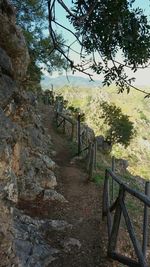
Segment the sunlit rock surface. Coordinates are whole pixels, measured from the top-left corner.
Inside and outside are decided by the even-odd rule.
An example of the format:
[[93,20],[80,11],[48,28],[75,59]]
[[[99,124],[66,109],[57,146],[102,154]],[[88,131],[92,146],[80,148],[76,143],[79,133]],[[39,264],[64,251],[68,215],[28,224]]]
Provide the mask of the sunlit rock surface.
[[11,266],[15,267],[20,266],[46,266],[52,262],[59,253],[58,249],[52,247],[44,240],[42,227],[47,225],[53,227],[55,222],[34,220],[24,214],[21,210],[14,208],[20,199],[29,200],[35,200],[40,196],[41,200],[66,202],[65,198],[55,190],[57,183],[55,171],[57,167],[55,163],[51,158],[51,151],[53,151],[53,147],[51,138],[44,127],[35,97],[32,92],[24,91],[22,85],[26,79],[26,74],[29,61],[29,56],[24,37],[20,28],[16,24],[15,10],[7,0],[0,0],[0,248],[1,266]]

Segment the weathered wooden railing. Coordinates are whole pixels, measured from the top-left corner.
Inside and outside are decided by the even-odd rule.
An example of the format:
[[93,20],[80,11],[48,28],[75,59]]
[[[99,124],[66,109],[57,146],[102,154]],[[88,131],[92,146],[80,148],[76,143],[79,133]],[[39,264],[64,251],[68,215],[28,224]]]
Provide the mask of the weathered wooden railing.
[[[61,127],[63,133],[64,133],[70,137],[72,141],[75,141],[77,145],[77,153],[73,156],[79,155],[77,156],[83,155],[87,160],[87,170],[89,174],[90,179],[92,179],[94,170],[96,170],[96,161],[97,147],[96,138],[89,139],[88,132],[86,131],[86,127],[81,127],[80,115],[75,119],[69,117],[61,112],[56,112],[56,124],[57,128]],[[68,128],[68,124],[70,124],[69,126]]]
[[57,128],[60,128],[62,132],[68,136],[73,141],[77,144],[77,152],[75,156],[79,156],[81,155],[87,159],[87,170],[89,174],[89,178],[92,179],[94,170],[96,170],[96,164],[97,144],[96,139],[93,132],[93,134],[91,138],[90,139],[89,132],[89,128],[82,123],[81,122],[81,117],[80,112],[78,115],[76,119],[66,114],[68,113],[63,112],[63,108],[60,102],[58,102],[55,108],[55,116],[56,124]]
[[[147,261],[146,256],[148,241],[148,211],[150,207],[150,182],[146,182],[145,190],[145,194],[131,188],[121,181],[121,179],[116,176],[112,170],[106,168],[105,176],[103,196],[103,212],[102,210],[103,217],[107,217],[108,241],[108,256],[113,259],[116,260],[125,265],[133,267],[147,267],[149,266]],[[144,207],[143,226],[143,230],[142,245],[137,238],[134,227],[125,203],[125,199],[127,194],[128,194],[143,203]],[[121,222],[121,218],[123,214],[126,225],[127,230],[131,241],[133,245],[134,250],[137,260],[122,255],[117,252],[117,242],[119,233],[119,229]],[[109,182],[112,182],[111,179],[118,184],[119,188],[119,192],[117,197],[112,202],[112,197],[110,193],[112,184]]]
[[[62,127],[62,129],[63,133],[67,134],[71,139],[72,140],[74,139],[75,135],[75,133],[76,121],[71,118],[68,116],[60,112],[56,112],[56,124],[57,128]],[[69,124],[71,125],[68,125]]]

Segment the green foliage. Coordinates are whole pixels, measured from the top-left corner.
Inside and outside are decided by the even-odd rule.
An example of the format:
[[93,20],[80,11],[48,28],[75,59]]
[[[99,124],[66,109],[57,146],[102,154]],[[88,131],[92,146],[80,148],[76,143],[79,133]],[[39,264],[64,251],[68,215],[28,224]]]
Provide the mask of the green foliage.
[[106,140],[110,142],[112,144],[119,143],[126,147],[130,144],[130,141],[133,137],[135,133],[133,124],[134,123],[129,120],[129,116],[122,113],[121,109],[112,104],[108,104],[107,102],[102,102],[100,105],[101,110],[102,108],[102,114],[101,118],[103,118],[105,123],[109,126],[109,130],[108,128],[106,135]]
[[79,114],[80,116],[80,122],[84,122],[85,120],[85,115],[81,110],[80,108],[77,108],[73,106],[68,106],[67,110],[68,108],[69,112],[70,110],[72,115],[77,121]]
[[[119,91],[122,92],[126,88],[128,93],[130,89],[130,84],[134,79],[129,78],[125,71],[126,66],[135,72],[139,66],[145,67],[148,63],[150,56],[150,26],[147,17],[140,8],[134,8],[133,6],[134,0],[122,0],[116,1],[112,0],[106,1],[102,0],[96,1],[89,0],[83,1],[76,0],[78,1],[72,1],[72,14],[70,11],[68,16],[76,31],[77,35],[82,37],[81,40],[82,47],[88,55],[95,55],[91,64],[92,69],[98,74],[104,73],[104,85],[108,86],[114,82],[119,86]],[[117,54],[120,49],[123,56],[123,63],[117,62]]]
[[77,117],[78,113],[79,115],[80,109],[81,108],[76,108],[73,106],[68,106],[67,110],[68,109],[70,112],[71,110],[72,115],[76,117]]
[[96,184],[101,185],[104,183],[104,176],[101,175],[97,173],[97,175],[96,173],[93,177],[93,180]]
[[[27,44],[30,56],[30,62],[28,70],[28,86],[33,87],[40,82],[42,75],[42,68],[44,67],[47,71],[51,73],[56,70],[61,70],[66,67],[65,60],[61,58],[61,55],[57,52],[52,52],[53,48],[52,40],[48,36],[48,32],[45,30],[48,29],[47,14],[47,4],[45,1],[35,0],[25,0],[21,1],[17,0],[11,0],[16,9],[17,17],[17,21],[18,25],[22,28]],[[64,41],[61,35],[56,36],[62,45]]]

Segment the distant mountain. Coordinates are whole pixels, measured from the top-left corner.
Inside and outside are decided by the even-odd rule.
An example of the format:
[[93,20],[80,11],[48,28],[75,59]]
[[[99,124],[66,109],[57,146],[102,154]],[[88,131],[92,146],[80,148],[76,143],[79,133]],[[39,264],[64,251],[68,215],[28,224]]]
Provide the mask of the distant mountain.
[[77,76],[71,76],[72,75],[68,76],[68,78],[65,76],[59,76],[55,78],[50,77],[46,76],[44,76],[42,82],[41,80],[41,85],[43,89],[48,89],[52,87],[53,84],[54,89],[62,87],[66,85],[75,87],[90,88],[94,87],[92,88],[102,87],[102,82],[98,80],[92,81],[91,81],[87,78],[85,78]]

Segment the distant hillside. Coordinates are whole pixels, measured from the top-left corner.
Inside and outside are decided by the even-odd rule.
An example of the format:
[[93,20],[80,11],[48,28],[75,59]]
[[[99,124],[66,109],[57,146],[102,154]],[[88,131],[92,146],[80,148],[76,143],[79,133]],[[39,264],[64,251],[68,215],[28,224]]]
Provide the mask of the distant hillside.
[[87,78],[85,78],[77,76],[68,76],[68,78],[65,76],[59,76],[55,78],[50,77],[46,76],[44,76],[42,82],[41,80],[41,85],[43,89],[48,89],[52,87],[53,84],[55,90],[55,88],[60,88],[66,85],[72,86],[74,87],[91,88],[93,87],[94,88],[102,87],[102,82],[98,80],[92,81],[91,81]]

